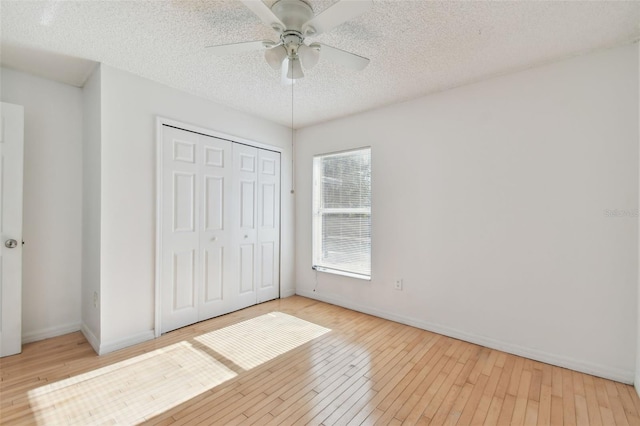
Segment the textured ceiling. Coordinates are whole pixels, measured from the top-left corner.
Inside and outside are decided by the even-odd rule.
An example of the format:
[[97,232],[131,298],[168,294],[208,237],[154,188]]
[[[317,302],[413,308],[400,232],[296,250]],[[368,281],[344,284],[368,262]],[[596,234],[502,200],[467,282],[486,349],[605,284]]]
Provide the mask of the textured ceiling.
[[[370,58],[372,63],[362,72],[353,71],[323,60],[294,86],[294,127],[301,127],[369,109],[602,48],[628,43],[640,39],[640,2],[524,1],[498,2],[374,0],[373,7],[364,15],[310,41],[317,41]],[[291,126],[292,87],[281,85],[279,73],[268,67],[260,51],[222,57],[213,56],[203,46],[262,39],[276,39],[276,34],[265,26],[241,3],[234,0],[196,1],[2,1],[0,5],[2,46],[11,53],[10,67],[20,68],[20,48],[26,63],[39,50],[97,61],[268,119]],[[331,6],[336,0],[310,0],[315,12],[320,12]]]

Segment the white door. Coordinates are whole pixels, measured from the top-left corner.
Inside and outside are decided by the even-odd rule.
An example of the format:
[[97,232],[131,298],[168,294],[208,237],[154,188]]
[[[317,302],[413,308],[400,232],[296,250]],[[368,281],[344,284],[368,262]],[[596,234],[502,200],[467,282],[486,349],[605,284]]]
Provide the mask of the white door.
[[0,233],[1,237],[0,256],[0,306],[1,310],[0,319],[0,356],[14,355],[21,352],[22,261],[22,213],[24,112],[22,106],[4,103],[0,103]]
[[239,286],[237,296],[237,309],[255,304],[257,300],[256,283],[257,272],[256,267],[257,219],[256,221],[258,190],[258,149],[253,147],[240,144],[233,144],[233,154],[234,182],[237,187],[238,195],[234,211],[235,221],[234,225],[235,257],[233,264],[236,268]]
[[258,205],[257,260],[256,264],[257,288],[257,303],[279,298],[280,235],[280,153],[264,150],[258,150]]
[[233,268],[229,268],[232,220],[230,210],[233,203],[228,199],[233,197],[232,176],[232,142],[163,125],[161,156],[162,166],[161,172],[162,188],[160,236],[161,250],[161,331],[166,332],[206,319],[233,311],[236,307],[237,282],[233,278]]
[[169,127],[163,125],[162,170],[162,208],[161,212],[162,242],[161,266],[162,282],[162,331],[169,331],[198,321],[199,271],[197,267],[199,252],[199,235],[198,228],[199,210],[197,193],[199,184],[197,156],[199,135]]
[[280,205],[280,154],[221,139],[163,125],[160,152],[160,228],[159,242],[160,306],[160,330],[165,332],[279,297],[279,227]]
[[234,196],[232,176],[232,143],[225,140],[199,135],[199,150],[201,161],[199,174],[202,184],[202,194],[198,197],[201,201],[201,218],[199,222],[200,250],[201,287],[198,306],[198,320],[207,319],[233,311],[235,307],[234,296],[237,284],[234,280],[233,270],[228,264],[231,253],[231,216],[232,200]]

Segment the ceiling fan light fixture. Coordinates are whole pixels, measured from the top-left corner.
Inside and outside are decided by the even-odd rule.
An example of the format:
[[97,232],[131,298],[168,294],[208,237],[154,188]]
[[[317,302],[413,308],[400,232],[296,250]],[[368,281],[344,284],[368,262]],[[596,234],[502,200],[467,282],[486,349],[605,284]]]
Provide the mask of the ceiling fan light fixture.
[[285,47],[281,45],[279,45],[265,51],[265,58],[268,64],[275,70],[279,70],[282,66],[284,60],[287,56],[287,51]]
[[304,73],[299,58],[295,57],[296,58],[289,58],[287,63],[288,67],[287,74],[287,78],[292,80],[299,79],[304,77]]
[[313,44],[309,46],[303,44],[298,47],[298,54],[302,63],[307,70],[311,69],[318,63],[320,56],[319,45],[315,46]]
[[320,57],[333,61],[355,70],[362,70],[368,65],[370,59],[336,48],[318,43],[305,44],[305,38],[325,33],[362,14],[372,7],[374,0],[338,0],[331,6],[320,13],[315,14],[309,0],[270,0],[273,4],[269,7],[263,0],[239,0],[265,24],[279,34],[279,41],[262,40],[207,46],[211,53],[218,56],[265,49],[265,60],[275,70],[280,71],[282,80],[286,84],[293,84],[294,80],[304,78],[304,70],[311,70],[319,61]]

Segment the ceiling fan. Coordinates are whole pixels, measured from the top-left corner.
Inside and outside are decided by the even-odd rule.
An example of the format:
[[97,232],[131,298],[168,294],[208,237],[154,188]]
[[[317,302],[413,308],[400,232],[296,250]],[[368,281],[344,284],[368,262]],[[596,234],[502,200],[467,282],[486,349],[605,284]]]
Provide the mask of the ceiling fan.
[[316,36],[329,31],[341,24],[357,17],[366,12],[372,5],[372,0],[341,0],[316,16],[307,0],[278,0],[270,8],[260,0],[239,0],[248,8],[264,23],[279,34],[279,41],[261,40],[213,46],[207,46],[215,55],[224,55],[257,50],[265,50],[265,59],[273,69],[282,71],[283,81],[290,82],[304,77],[303,67],[308,70],[314,67],[322,57],[352,69],[361,70],[367,66],[369,59],[343,50],[316,42],[309,44],[304,43],[306,38]]

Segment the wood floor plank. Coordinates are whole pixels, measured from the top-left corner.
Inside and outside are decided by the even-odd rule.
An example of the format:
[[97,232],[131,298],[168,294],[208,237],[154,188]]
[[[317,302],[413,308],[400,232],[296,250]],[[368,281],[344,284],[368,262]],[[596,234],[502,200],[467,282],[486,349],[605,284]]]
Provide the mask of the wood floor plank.
[[[640,399],[631,386],[545,364],[298,296],[265,303],[168,333],[157,339],[98,357],[79,332],[25,345],[22,354],[0,359],[0,425],[66,424],[55,417],[64,409],[79,419],[99,413],[108,407],[111,416],[103,419],[103,424],[143,422],[152,425],[190,425],[195,424],[254,425],[361,425],[510,425],[640,425]],[[277,311],[328,330],[310,341],[304,340],[278,355],[246,368],[235,358],[242,353],[224,355],[203,344],[200,336],[219,330],[224,331],[241,322],[260,318]],[[172,348],[183,348],[184,355],[205,362],[208,367],[191,376],[176,368],[152,370],[142,360],[172,363]],[[162,399],[167,392],[187,392],[200,384],[206,374],[219,371],[225,374],[222,382],[205,386],[201,391],[173,404]],[[144,392],[131,394],[126,401],[117,398],[144,382]],[[96,390],[104,391],[99,398],[90,398]],[[176,358],[176,365],[192,362]],[[118,379],[119,371],[131,372]],[[131,417],[123,417],[127,408]]]
[[562,368],[556,366],[552,366],[552,395],[562,398],[563,384],[562,372]]
[[524,424],[524,421],[526,413],[526,409],[528,398],[527,398],[531,381],[532,372],[527,369],[523,369],[520,381],[520,384],[517,395],[512,418],[511,423],[517,425]]
[[636,398],[638,395],[634,386],[626,386],[627,389],[631,399],[632,400],[637,412],[640,410],[640,398]]
[[429,360],[422,369],[416,378],[415,384],[404,390],[408,393],[403,396],[402,405],[394,417],[401,421],[405,421],[408,416],[420,401],[428,388],[439,375],[442,367],[446,362],[448,358],[443,356],[453,342],[442,338],[438,343],[438,347],[430,352],[433,352]]
[[474,385],[466,383],[461,390],[450,410],[446,414],[446,418],[443,423],[438,423],[439,419],[435,418],[431,423],[435,425],[442,424],[453,426],[457,424],[464,408],[472,392]]
[[[391,421],[402,406],[406,401],[406,395],[410,395],[419,384],[424,376],[422,373],[427,373],[428,371],[425,367],[431,358],[425,355],[417,360],[412,369],[394,388],[376,407],[385,413],[379,421],[386,422]],[[438,342],[431,339],[424,347],[432,347]]]
[[483,424],[487,426],[492,425],[497,425],[500,414],[501,408],[502,410],[503,399],[496,396],[495,395],[492,399],[487,415]]
[[581,425],[588,425],[590,424],[588,412],[587,403],[585,396],[578,394],[576,394],[574,398],[575,402],[576,416],[576,424]]
[[439,392],[432,399],[430,404],[426,408],[423,413],[423,416],[429,423],[445,399],[457,376],[462,371],[464,366],[453,359],[454,365],[452,369],[448,374],[441,386]]
[[574,391],[572,373],[571,371],[566,369],[562,369],[563,397],[563,408],[564,426],[576,426],[576,415]]
[[535,366],[532,370],[532,376],[530,386],[528,399],[538,402],[540,401],[540,396],[542,381],[542,370],[539,366]]
[[603,425],[601,416],[598,404],[597,396],[594,382],[592,377],[585,374],[583,378],[589,421],[590,425],[595,426],[601,426]]
[[500,400],[504,400],[508,389],[512,373],[515,365],[516,357],[509,355],[507,355],[506,359],[502,368],[502,373],[499,381],[496,387],[495,393],[495,397],[499,398]]
[[[454,384],[459,375],[464,371],[464,364],[458,362],[458,358],[454,357],[450,360],[455,361],[453,368],[449,371],[446,379],[440,388],[440,392],[431,400],[431,404],[427,407],[423,414],[431,423],[436,413],[445,402],[450,406],[443,409],[448,412],[453,402],[460,392],[461,388]],[[446,400],[448,396],[449,401]]]
[[471,421],[471,424],[483,424],[488,412],[499,381],[502,375],[502,368],[497,366],[497,363],[492,370],[489,378]]
[[474,388],[471,395],[460,416],[459,423],[465,425],[470,424],[476,412],[477,408],[489,379],[485,374],[481,374],[475,383]]
[[623,406],[626,417],[628,422],[635,425],[640,424],[640,419],[637,414],[635,405],[631,397],[633,395],[629,393],[629,389],[632,386],[625,385],[621,383],[616,383],[616,387],[618,391],[618,394]]
[[624,408],[619,396],[615,396],[609,395],[609,400],[612,413],[616,424],[621,425],[629,425],[627,417],[625,413]]
[[[407,406],[407,401],[421,385],[431,370],[431,366],[436,364],[440,355],[444,354],[449,347],[441,340],[436,337],[429,342],[428,349],[424,355],[414,366],[409,375],[412,379],[404,388],[390,407],[395,413],[404,406]],[[384,400],[378,405],[381,409],[385,409],[385,404],[390,401]],[[399,420],[403,420],[405,417],[395,416]],[[443,348],[438,351],[438,347]]]
[[537,420],[539,405],[538,401],[529,400],[527,404],[525,415],[524,426],[534,426],[538,424]]
[[552,388],[550,385],[542,384],[541,387],[538,416],[537,415],[538,423],[542,426],[551,425],[551,408]]
[[[450,359],[443,354],[442,357],[432,372],[428,377],[431,379],[424,389],[420,396],[406,415],[404,422],[408,424],[413,424],[417,422],[432,399],[438,392],[442,384],[446,380],[447,376],[442,370],[446,364],[450,362]],[[354,418],[349,424],[359,424],[358,422],[360,415]],[[383,394],[377,394],[376,399],[383,400]]]
[[555,426],[556,425],[563,425],[564,423],[563,404],[561,396],[553,395],[552,391],[551,404],[551,424]]
[[490,355],[492,351],[487,348],[481,348],[480,355],[479,353],[478,359],[469,375],[467,380],[474,385],[482,373],[489,360]]
[[514,396],[518,395],[518,392],[522,371],[524,364],[525,359],[520,357],[515,357],[515,363],[507,390],[507,394]]
[[511,424],[511,420],[513,413],[515,407],[516,397],[510,394],[507,394],[504,399],[501,409],[500,416],[499,414],[497,425],[507,425]]

